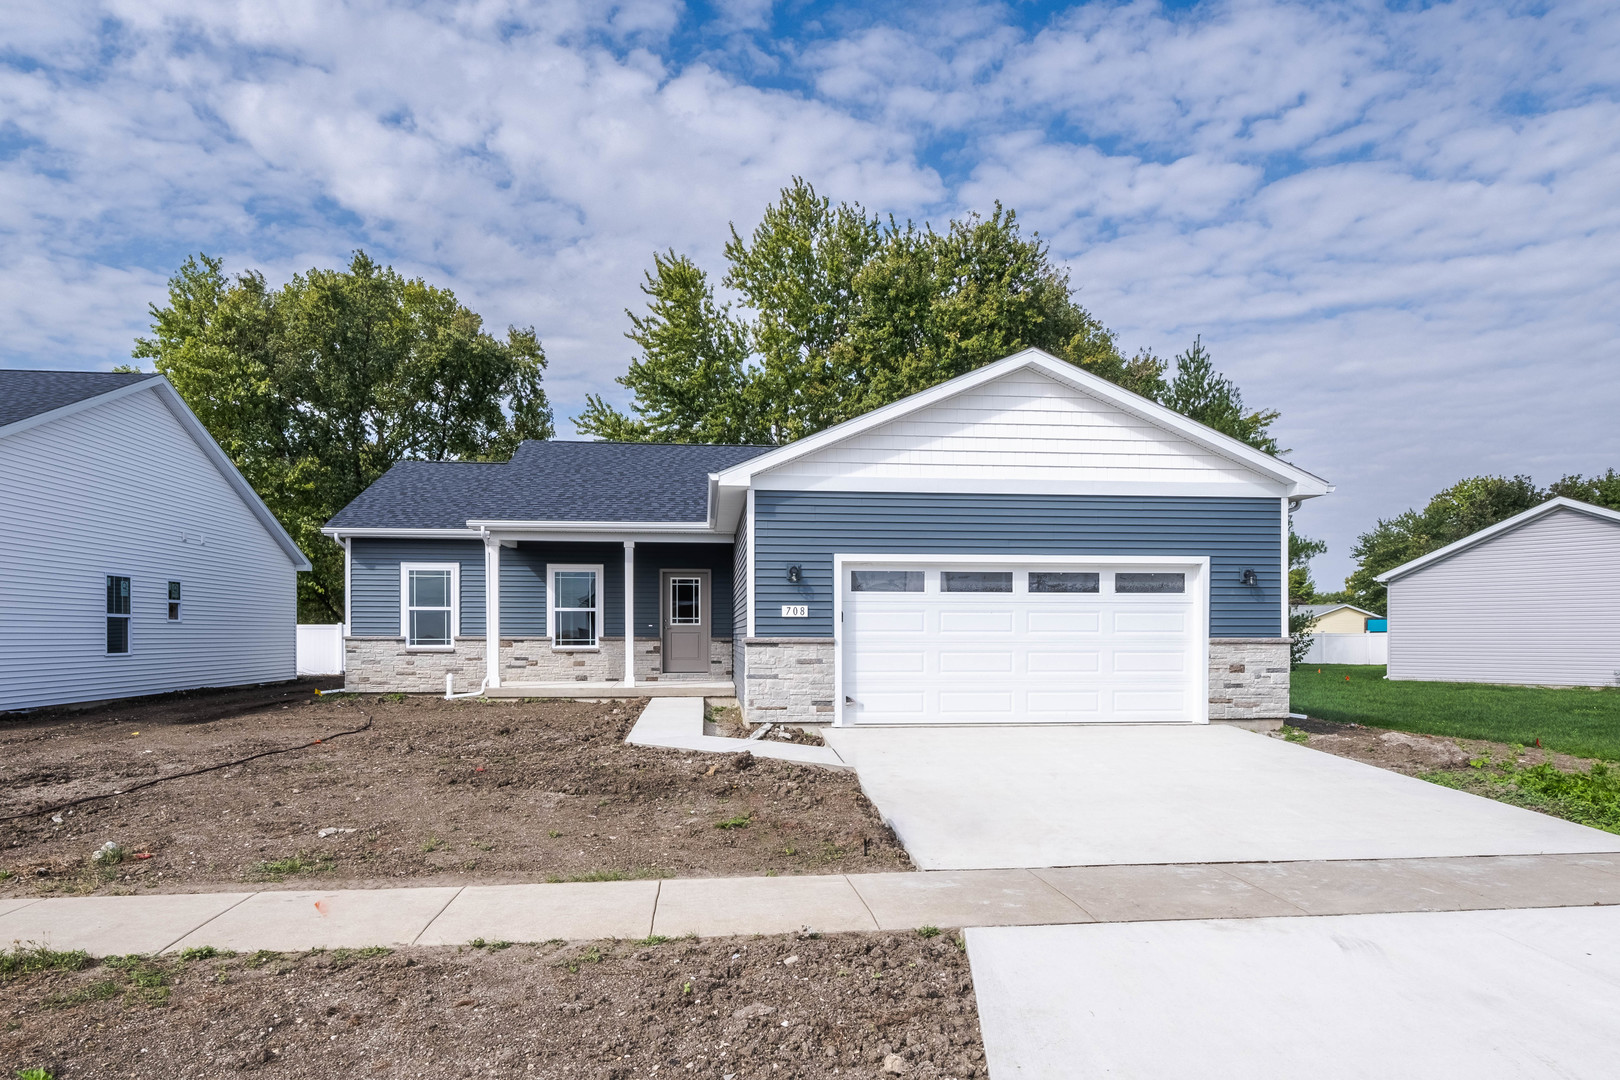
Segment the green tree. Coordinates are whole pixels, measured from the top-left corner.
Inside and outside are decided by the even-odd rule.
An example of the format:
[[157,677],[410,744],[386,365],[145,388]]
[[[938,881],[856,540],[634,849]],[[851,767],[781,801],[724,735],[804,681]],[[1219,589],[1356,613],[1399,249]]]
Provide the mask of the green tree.
[[298,583],[301,620],[340,620],[344,608],[341,552],[319,533],[323,523],[399,460],[505,459],[522,438],[550,438],[553,422],[541,381],[546,359],[534,331],[509,328],[503,341],[486,332],[478,315],[459,303],[451,291],[401,276],[357,251],[346,270],[311,270],[276,290],[255,270],[228,279],[221,260],[204,255],[188,259],[169,283],[168,304],[151,306],[152,337],[137,339],[134,356],[149,359],[172,383],[315,565]]
[[1595,476],[1589,479],[1578,474],[1568,475],[1550,485],[1547,494],[1552,497],[1564,497],[1620,511],[1620,473],[1611,467],[1601,476]]
[[1162,404],[1209,427],[1271,454],[1279,453],[1278,444],[1268,429],[1281,415],[1275,411],[1246,410],[1238,387],[1214,369],[1213,362],[1197,336],[1192,347],[1176,357],[1175,375],[1160,399]]
[[1310,560],[1328,549],[1324,541],[1305,537],[1295,532],[1290,515],[1289,530],[1289,555],[1288,592],[1290,609],[1289,632],[1292,640],[1291,661],[1296,664],[1301,663],[1314,635],[1311,632],[1312,615],[1294,612],[1292,608],[1317,602],[1318,595],[1310,573]]
[[1511,477],[1483,476],[1464,479],[1434,496],[1422,510],[1409,510],[1388,520],[1379,520],[1374,528],[1359,537],[1351,555],[1357,560],[1357,569],[1346,579],[1345,591],[1353,604],[1382,614],[1387,611],[1386,587],[1374,580],[1380,574],[1542,503],[1548,497],[1526,474]]
[[857,204],[834,204],[797,178],[746,238],[734,228],[724,251],[728,267],[721,284],[736,292],[753,317],[744,321],[716,302],[702,270],[674,252],[656,256],[643,288],[649,299],[645,314],[628,313],[637,354],[620,383],[634,393],[629,416],[594,395],[576,423],[581,432],[603,438],[668,441],[740,441],[778,443],[797,439],[1027,347],[1038,347],[1153,399],[1162,395],[1165,363],[1147,352],[1126,360],[1109,330],[1074,301],[1068,278],[1038,237],[1024,237],[1014,212],[999,207],[989,216],[953,221],[943,230],[873,217]]

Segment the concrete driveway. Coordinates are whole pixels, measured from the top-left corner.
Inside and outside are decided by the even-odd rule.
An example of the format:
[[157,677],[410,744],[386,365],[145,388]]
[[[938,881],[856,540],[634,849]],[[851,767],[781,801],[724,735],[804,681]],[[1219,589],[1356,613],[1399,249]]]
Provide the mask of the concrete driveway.
[[965,932],[989,1067],[993,1080],[1111,1077],[1120,1080],[1384,1080],[1388,1078],[1591,1078],[1615,1076],[1615,1048],[1620,1045],[1620,907],[1575,908],[977,929]]
[[972,869],[1162,863],[1250,862],[1620,852],[1620,837],[1232,727],[1200,726],[889,727],[829,729],[826,740],[856,768],[864,789],[922,869]]

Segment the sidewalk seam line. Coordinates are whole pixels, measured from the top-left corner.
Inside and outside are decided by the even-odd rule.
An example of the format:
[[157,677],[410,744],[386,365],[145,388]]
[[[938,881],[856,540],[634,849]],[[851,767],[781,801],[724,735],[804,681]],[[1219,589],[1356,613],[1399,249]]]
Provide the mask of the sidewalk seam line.
[[869,905],[851,879],[851,874],[841,875],[868,914],[872,921],[875,933],[883,930],[881,923],[876,918]]
[[162,948],[154,951],[151,955],[158,956],[170,949],[187,937],[201,929],[225,914],[261,893],[255,892],[246,895],[236,902],[221,910],[185,932]]
[[1088,910],[1071,896],[1046,879],[1040,871],[1044,869],[1057,869],[1056,868],[1024,868],[1024,872],[1029,874],[1065,901],[1069,903],[1094,923],[1101,923],[1107,920],[1100,919]]
[[655,883],[655,891],[651,914],[649,920],[647,936],[648,939],[653,938],[659,903],[661,896],[662,879],[658,879]]
[[35,897],[16,908],[11,909],[0,915],[0,920],[19,911],[24,910],[49,898],[41,897]]
[[1244,864],[1228,864],[1224,866],[1212,864],[1214,869],[1219,873],[1241,883],[1290,907],[1308,916],[1313,916],[1317,914],[1286,898],[1277,894],[1253,881],[1243,877],[1227,868],[1227,866]]
[[420,937],[432,926],[443,913],[469,886],[464,885],[457,888],[455,892],[427,922],[409,942],[410,946],[415,946]]

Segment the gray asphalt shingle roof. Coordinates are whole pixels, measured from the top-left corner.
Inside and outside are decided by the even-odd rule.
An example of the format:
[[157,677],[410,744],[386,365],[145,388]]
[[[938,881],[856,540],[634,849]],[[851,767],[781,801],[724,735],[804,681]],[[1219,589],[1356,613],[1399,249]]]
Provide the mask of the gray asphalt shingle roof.
[[332,528],[432,529],[465,527],[468,520],[633,522],[702,522],[708,513],[708,475],[768,452],[774,447],[563,441],[525,441],[507,463],[483,463],[403,461],[393,467],[327,523]]
[[128,373],[0,369],[0,427],[119,389],[132,383],[157,378],[153,373]]

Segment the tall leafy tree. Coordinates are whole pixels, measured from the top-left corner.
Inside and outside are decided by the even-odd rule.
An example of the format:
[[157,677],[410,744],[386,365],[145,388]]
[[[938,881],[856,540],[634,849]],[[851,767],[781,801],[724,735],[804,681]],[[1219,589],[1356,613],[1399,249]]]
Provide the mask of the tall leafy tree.
[[1547,493],[1550,497],[1565,497],[1620,511],[1620,473],[1611,467],[1603,475],[1587,478],[1578,474],[1568,475],[1551,484]]
[[[1295,532],[1290,514],[1289,529],[1289,551],[1288,594],[1290,609],[1318,601],[1318,594],[1310,572],[1310,559],[1327,551],[1327,544],[1319,540],[1305,537]],[[1314,635],[1311,631],[1312,616],[1291,610],[1289,618],[1289,632],[1292,640],[1291,659],[1293,663],[1301,663]]]
[[1212,360],[1198,336],[1190,349],[1176,356],[1175,374],[1160,399],[1162,404],[1214,429],[1271,454],[1279,454],[1279,447],[1268,428],[1281,416],[1277,411],[1248,410],[1236,385],[1214,369]]
[[399,275],[358,251],[345,270],[313,269],[275,290],[255,270],[227,278],[221,260],[204,255],[188,259],[169,283],[168,303],[150,307],[153,336],[138,339],[133,353],[167,376],[311,560],[314,570],[299,577],[300,619],[340,620],[343,610],[342,554],[318,532],[327,519],[399,460],[504,459],[522,438],[550,438],[553,418],[542,386],[545,355],[533,330],[512,328],[499,340],[450,291]]
[[789,442],[1033,345],[1152,398],[1162,394],[1165,363],[1147,352],[1125,359],[1112,333],[1074,300],[1068,277],[1038,237],[1024,237],[1014,212],[999,207],[989,216],[952,221],[943,231],[875,217],[856,204],[836,204],[796,178],[747,237],[732,229],[722,284],[737,294],[752,317],[742,320],[717,303],[700,269],[674,253],[657,256],[642,290],[650,297],[645,314],[629,314],[638,354],[620,383],[634,392],[629,416],[594,396],[576,423],[581,432],[603,438],[673,441]]

